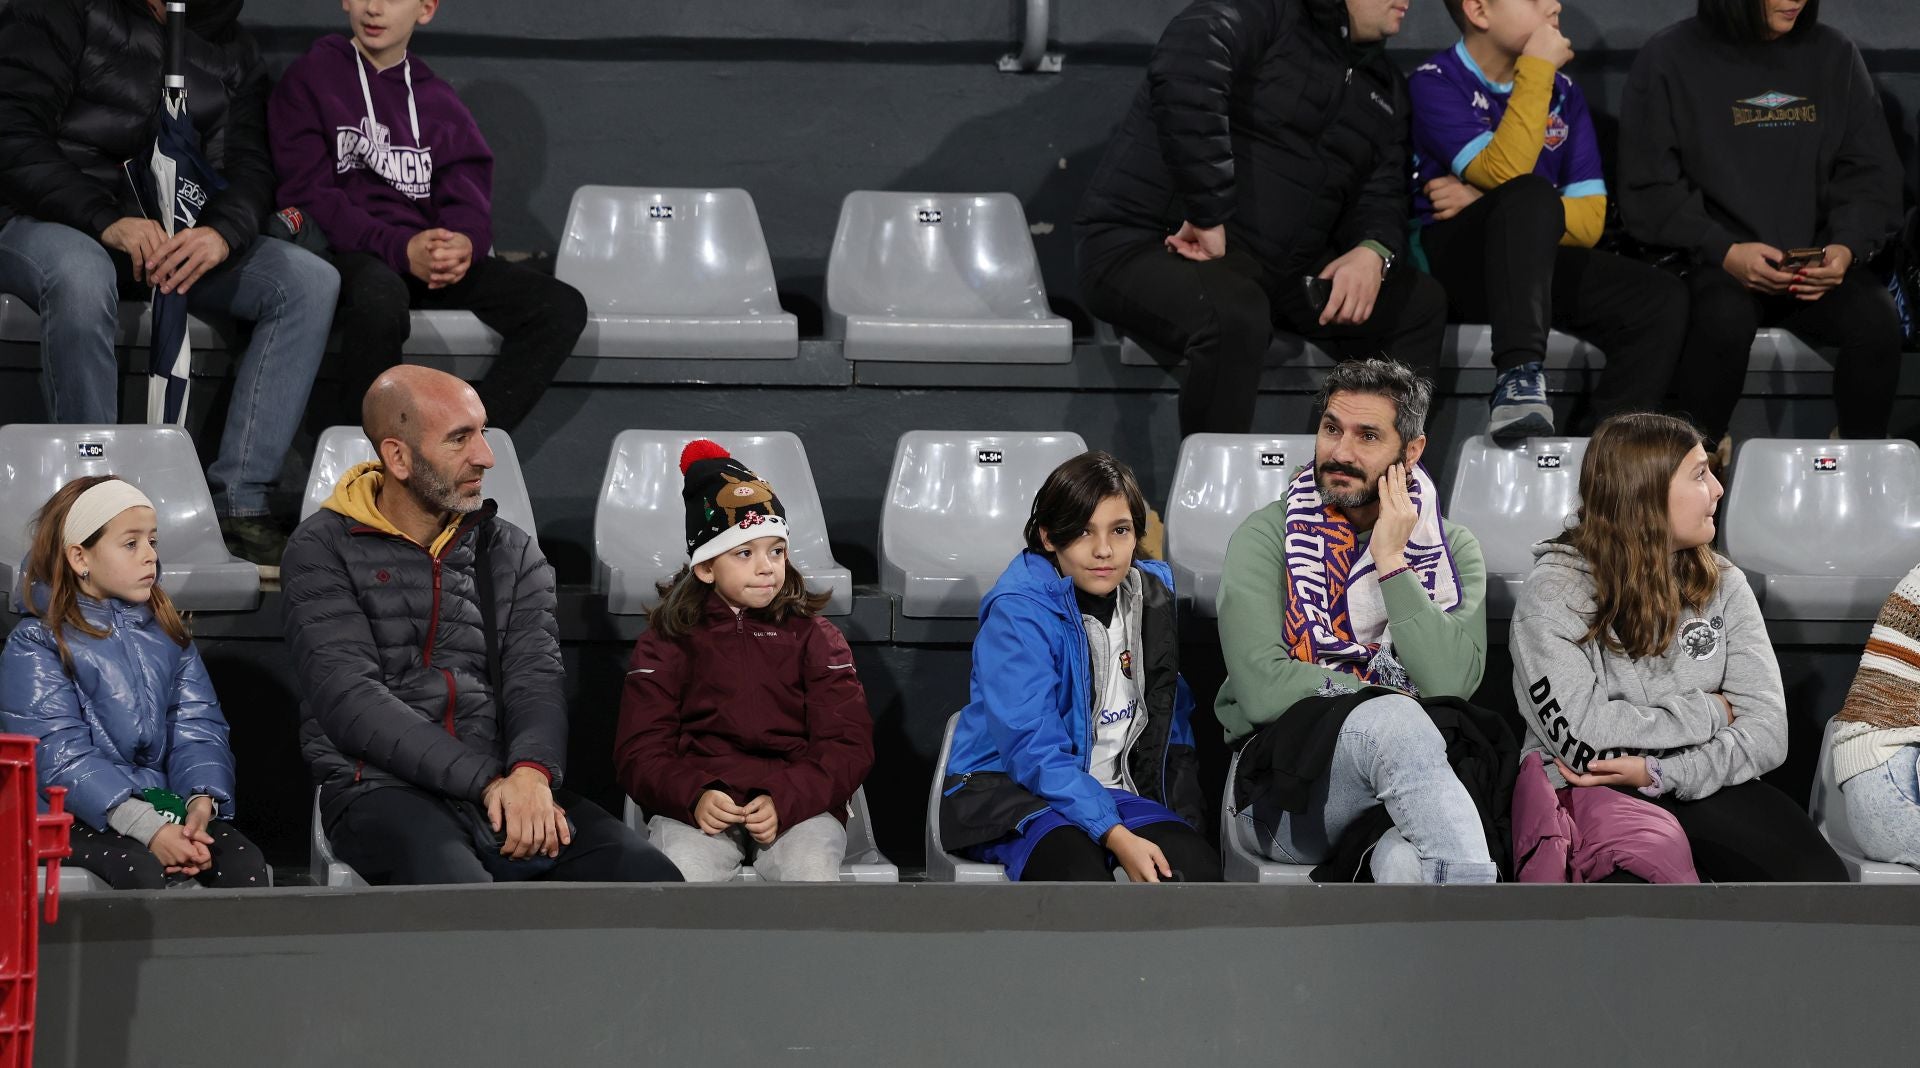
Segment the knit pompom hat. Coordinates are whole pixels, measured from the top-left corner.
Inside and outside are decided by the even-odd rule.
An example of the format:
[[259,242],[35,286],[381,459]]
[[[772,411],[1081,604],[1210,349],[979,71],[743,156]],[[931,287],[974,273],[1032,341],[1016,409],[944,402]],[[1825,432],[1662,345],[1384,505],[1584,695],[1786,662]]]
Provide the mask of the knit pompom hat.
[[684,478],[683,498],[686,506],[686,536],[690,565],[709,561],[747,542],[770,536],[786,539],[788,532],[784,509],[772,488],[712,440],[696,439],[685,446],[679,462]]

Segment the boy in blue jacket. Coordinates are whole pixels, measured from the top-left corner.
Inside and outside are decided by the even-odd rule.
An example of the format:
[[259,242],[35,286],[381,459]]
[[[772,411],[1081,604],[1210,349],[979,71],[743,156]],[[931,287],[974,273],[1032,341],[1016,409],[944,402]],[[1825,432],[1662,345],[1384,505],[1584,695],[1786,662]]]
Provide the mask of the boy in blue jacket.
[[983,601],[973,654],[972,699],[956,723],[940,813],[943,845],[977,860],[1004,865],[1013,881],[1093,881],[1110,879],[1116,866],[1134,882],[1220,881],[1220,858],[1199,830],[1204,819],[1190,721],[1192,702],[1179,670],[1171,570],[1163,563],[1133,558],[1147,508],[1130,470],[1105,452],[1090,452],[1068,461],[1052,473],[1038,492],[1025,532],[1027,543]]

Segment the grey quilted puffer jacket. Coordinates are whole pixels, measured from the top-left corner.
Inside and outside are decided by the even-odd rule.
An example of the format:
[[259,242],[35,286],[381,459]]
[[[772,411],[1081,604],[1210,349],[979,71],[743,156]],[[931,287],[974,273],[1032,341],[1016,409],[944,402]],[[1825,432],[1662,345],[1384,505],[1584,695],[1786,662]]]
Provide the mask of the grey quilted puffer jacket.
[[[429,550],[396,532],[371,506],[381,473],[372,463],[349,472],[328,504],[302,523],[289,542],[282,563],[286,629],[303,697],[300,742],[329,818],[358,792],[399,781],[455,798],[479,801],[487,784],[519,763],[537,763],[560,785],[568,733],[553,572],[530,535],[496,517],[491,499]],[[503,668],[501,693],[490,684],[475,572],[480,539],[489,541],[494,603]]]

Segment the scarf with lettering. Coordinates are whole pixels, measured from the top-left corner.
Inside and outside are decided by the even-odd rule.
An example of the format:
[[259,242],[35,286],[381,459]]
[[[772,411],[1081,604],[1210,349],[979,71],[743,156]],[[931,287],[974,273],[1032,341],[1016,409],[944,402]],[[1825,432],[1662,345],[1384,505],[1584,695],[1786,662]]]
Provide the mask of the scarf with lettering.
[[[1282,636],[1295,659],[1353,675],[1366,684],[1387,686],[1417,695],[1418,690],[1393,654],[1379,573],[1370,552],[1361,553],[1358,531],[1337,508],[1323,504],[1311,463],[1288,485],[1284,549],[1286,589]],[[1444,612],[1455,609],[1462,598],[1458,576],[1446,542],[1437,488],[1424,466],[1414,465],[1408,489],[1418,516],[1403,555],[1431,600]]]

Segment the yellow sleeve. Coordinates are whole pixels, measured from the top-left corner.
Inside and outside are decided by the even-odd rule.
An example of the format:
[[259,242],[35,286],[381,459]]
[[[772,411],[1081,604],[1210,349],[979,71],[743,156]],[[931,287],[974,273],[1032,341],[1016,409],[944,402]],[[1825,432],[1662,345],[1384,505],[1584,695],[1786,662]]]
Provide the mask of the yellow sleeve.
[[1559,245],[1593,248],[1603,233],[1607,201],[1605,194],[1574,198],[1562,197],[1566,228]]
[[1460,177],[1483,192],[1488,192],[1510,180],[1533,172],[1543,147],[1556,70],[1551,63],[1531,56],[1521,56],[1516,63],[1513,87],[1506,111],[1490,142],[1463,170]]

